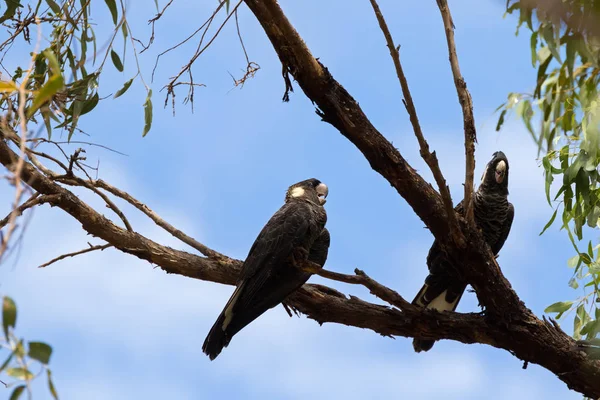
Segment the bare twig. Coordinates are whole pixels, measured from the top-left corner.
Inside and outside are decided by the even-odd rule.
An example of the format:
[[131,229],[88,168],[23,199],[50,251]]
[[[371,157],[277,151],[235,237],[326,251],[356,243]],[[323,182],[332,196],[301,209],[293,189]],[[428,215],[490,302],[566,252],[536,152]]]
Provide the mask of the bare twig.
[[163,219],[147,206],[127,193],[109,184],[102,180],[95,180],[92,184],[107,191],[116,196],[121,198],[131,204],[150,218],[158,225],[175,237],[198,251],[208,257],[218,259],[226,257],[218,252],[207,247],[174,227]]
[[254,77],[256,73],[261,67],[255,62],[251,62],[248,56],[243,40],[239,24],[238,15],[238,10],[234,11],[235,19],[236,29],[238,37],[240,43],[247,63],[246,70],[244,74],[241,79],[236,79],[232,76],[234,82],[234,86],[244,86],[245,82],[249,79]]
[[355,275],[348,275],[326,270],[317,264],[306,260],[301,267],[307,272],[315,274],[328,279],[355,285],[362,285],[369,289],[372,294],[384,301],[398,308],[403,311],[408,310],[414,311],[418,308],[412,305],[396,292],[389,288],[375,281],[359,269],[355,269]]
[[76,252],[64,254],[53,259],[37,267],[39,268],[43,268],[48,266],[63,259],[70,257],[73,257],[82,254],[98,250],[103,250],[113,246],[110,244],[107,244],[103,245],[98,245],[94,246],[90,245],[90,247]]
[[4,218],[0,222],[0,228],[6,226],[9,222],[12,215],[15,214],[17,218],[22,215],[24,211],[36,205],[42,204],[42,203],[46,202],[45,196],[40,197],[39,193],[34,193],[26,202],[15,208]]
[[381,30],[386,40],[386,43],[393,61],[402,90],[404,98],[403,103],[409,115],[412,126],[420,147],[420,154],[429,167],[439,188],[448,218],[450,232],[455,235],[455,239],[464,240],[458,224],[450,192],[445,179],[439,166],[439,163],[435,151],[431,153],[427,142],[423,134],[407,80],[400,61],[399,48],[395,46],[393,39],[383,15],[376,0],[370,0]]
[[163,9],[159,12],[151,19],[147,22],[151,25],[151,35],[146,46],[142,44],[142,49],[139,54],[141,54],[145,51],[151,46],[154,41],[155,37],[155,24],[163,15],[169,7],[173,2],[175,0],[169,0],[167,4],[163,7]]
[[30,140],[38,142],[42,142],[51,143],[57,145],[66,144],[70,145],[75,144],[82,144],[99,147],[123,156],[128,156],[128,154],[116,150],[104,145],[91,142],[83,141],[77,141],[73,140],[69,141],[55,141],[43,138],[35,138]]
[[468,223],[474,225],[474,217],[472,203],[472,198],[474,186],[474,179],[475,159],[474,157],[476,137],[476,131],[473,112],[473,107],[472,100],[465,81],[461,74],[459,66],[454,37],[454,26],[449,8],[446,0],[436,0],[441,13],[444,25],[449,53],[449,58],[456,88],[463,115],[466,164],[464,194],[464,203],[465,217]]
[[[219,5],[207,22],[202,26],[206,26],[200,40],[196,50],[194,54],[185,66],[175,76],[171,77],[169,83],[163,88],[167,90],[165,105],[168,101],[169,96],[174,96],[174,88],[177,82],[182,75],[187,72],[190,77],[190,91],[187,98],[193,103],[194,86],[191,69],[194,63],[214,41],[218,36],[231,17],[231,16],[235,14],[240,5],[242,4],[243,0],[239,0],[233,8],[231,12],[226,17],[208,42],[203,46],[204,38],[215,16],[225,3],[225,1],[221,1]],[[189,39],[189,38],[168,50],[169,51],[179,46]],[[198,30],[192,34],[192,36],[196,34],[199,30]],[[159,57],[165,53],[164,51]]]
[[124,214],[116,205],[106,194],[99,190],[94,186],[93,182],[87,181],[71,174],[66,176],[57,176],[53,178],[59,181],[68,184],[78,186],[82,186],[87,188],[95,193],[103,199],[108,207],[121,219],[125,226],[127,230],[133,232],[133,229],[128,220]]

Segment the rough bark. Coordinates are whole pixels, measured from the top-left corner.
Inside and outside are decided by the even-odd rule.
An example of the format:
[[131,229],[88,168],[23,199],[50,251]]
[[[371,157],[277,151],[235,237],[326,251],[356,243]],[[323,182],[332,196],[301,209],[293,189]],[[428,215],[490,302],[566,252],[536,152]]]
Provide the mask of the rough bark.
[[382,175],[408,203],[436,237],[444,246],[450,257],[454,258],[461,267],[460,272],[475,289],[480,303],[486,309],[486,321],[505,334],[494,335],[497,347],[505,348],[523,360],[539,364],[552,371],[571,388],[594,398],[600,398],[600,363],[589,359],[578,348],[574,340],[552,324],[539,319],[527,308],[514,291],[478,231],[461,219],[461,231],[466,240],[460,240],[462,234],[448,231],[447,216],[440,196],[406,161],[399,152],[372,124],[352,96],[336,81],[328,70],[314,58],[275,0],[244,0],[260,23],[271,42],[285,70],[291,74],[303,91],[319,108],[318,112],[321,117],[336,128],[361,151],[373,169]]
[[[600,398],[600,363],[590,359],[579,349],[573,339],[567,335],[552,321],[540,320],[524,305],[512,288],[478,231],[458,216],[459,228],[451,230],[445,208],[440,196],[406,161],[399,152],[371,123],[353,98],[314,57],[274,0],[244,0],[263,27],[283,65],[286,79],[289,73],[318,108],[319,116],[336,128],[361,151],[373,169],[384,177],[409,204],[460,267],[460,272],[475,289],[485,312],[480,314],[439,313],[406,306],[399,309],[369,303],[354,297],[348,298],[334,289],[319,285],[305,285],[285,302],[320,323],[331,322],[369,329],[386,336],[403,336],[437,340],[449,339],[467,343],[481,343],[504,349],[525,361],[539,364],[553,372],[571,388],[593,398]],[[20,175],[22,179],[50,203],[66,212],[81,223],[84,230],[120,250],[160,266],[164,271],[203,280],[231,285],[235,284],[242,262],[222,255],[203,257],[163,246],[131,230],[121,228],[89,206],[61,184],[56,176],[37,165],[26,161]],[[19,157],[0,135],[0,163],[12,171]]]

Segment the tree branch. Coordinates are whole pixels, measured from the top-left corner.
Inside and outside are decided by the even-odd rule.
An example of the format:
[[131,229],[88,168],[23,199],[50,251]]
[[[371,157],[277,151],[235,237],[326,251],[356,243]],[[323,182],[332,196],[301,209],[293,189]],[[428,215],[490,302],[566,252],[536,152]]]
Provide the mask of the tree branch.
[[110,244],[92,246],[90,243],[90,247],[79,251],[65,254],[59,256],[37,267],[39,268],[43,268],[48,266],[63,259],[70,257],[72,257],[94,251],[99,250],[103,250],[113,246]]
[[123,199],[135,207],[146,215],[161,227],[176,238],[187,244],[207,257],[218,258],[226,258],[225,256],[218,252],[209,248],[181,231],[177,229],[163,219],[146,205],[142,203],[127,193],[111,185],[100,179],[91,182],[94,186],[106,190],[112,194]]
[[0,221],[0,229],[7,225],[10,219],[13,212],[16,218],[22,215],[24,211],[37,205],[40,205],[46,203],[50,203],[55,198],[51,195],[40,196],[39,193],[34,193],[28,200],[19,206]]
[[429,167],[439,188],[442,200],[444,204],[448,218],[449,228],[450,232],[454,235],[454,239],[459,242],[465,242],[459,227],[450,192],[445,179],[440,168],[436,154],[430,152],[428,143],[424,137],[418,118],[406,77],[401,64],[399,54],[399,46],[395,47],[393,39],[383,15],[376,0],[370,0],[372,6],[380,27],[385,38],[386,42],[388,48],[395,67],[397,76],[404,96],[403,103],[409,115],[412,126],[420,147],[420,154]]
[[444,25],[449,53],[449,58],[460,105],[462,107],[464,130],[466,164],[465,169],[464,203],[465,218],[470,225],[474,226],[474,217],[472,200],[474,185],[475,158],[474,157],[476,137],[476,131],[474,119],[472,99],[464,79],[461,74],[459,66],[454,37],[454,26],[451,14],[446,0],[436,0],[441,13]]
[[355,268],[355,275],[348,275],[326,270],[317,264],[309,261],[306,261],[302,267],[304,271],[332,280],[352,284],[362,285],[369,289],[372,294],[384,301],[398,308],[402,311],[410,311],[414,312],[419,309],[419,308],[406,301],[405,299],[396,292],[377,282],[372,279],[361,270]]
[[[309,99],[319,107],[318,113],[323,120],[333,125],[361,151],[373,169],[382,175],[408,203],[429,228],[467,281],[475,288],[479,301],[486,309],[485,320],[495,327],[492,343],[485,342],[487,338],[482,338],[482,342],[506,349],[523,360],[539,364],[553,372],[570,387],[591,397],[600,398],[600,363],[589,359],[579,351],[573,339],[561,331],[539,319],[524,305],[502,273],[491,251],[473,224],[459,222],[468,246],[460,246],[451,240],[448,230],[447,215],[439,194],[416,173],[393,146],[374,128],[357,103],[350,95],[312,55],[275,0],[244,0],[259,21],[278,55],[285,70],[293,76]],[[473,118],[466,120],[468,141],[474,143],[475,137]],[[458,86],[459,93],[468,94],[462,79],[463,90]],[[467,118],[473,111],[467,107]],[[468,188],[470,195],[473,187]]]
[[[354,297],[349,299],[333,289],[319,285],[305,285],[286,300],[287,304],[320,323],[331,322],[369,329],[386,336],[418,336],[437,340],[446,338],[468,343],[480,342],[492,344],[493,340],[489,334],[487,323],[480,314],[438,313],[434,311],[422,311],[408,304],[402,312],[391,308],[366,302]],[[48,196],[49,203],[60,208],[81,222],[84,230],[122,251],[156,264],[168,273],[174,273],[193,278],[235,286],[243,262],[222,255],[216,258],[199,256],[163,246],[135,232],[131,232],[119,227],[83,202],[78,197],[43,174],[27,161],[22,168],[22,179],[41,194]],[[19,158],[4,141],[0,140],[0,163],[11,170]],[[356,277],[364,284],[382,297],[393,299],[394,292],[373,281],[364,274]],[[392,300],[403,306],[397,298]]]
[[[522,360],[540,364],[554,372],[571,387],[590,396],[600,393],[600,368],[598,362],[588,359],[572,339],[550,323],[540,321],[519,302],[520,309],[510,304],[510,298],[505,300],[510,320],[500,314],[462,314],[418,309],[405,303],[398,294],[363,275],[364,285],[381,298],[398,306],[401,310],[366,302],[355,297],[348,298],[333,289],[319,285],[305,285],[286,299],[286,304],[320,323],[329,322],[370,329],[382,335],[416,337],[435,340],[450,339],[466,343],[483,343],[508,350]],[[80,222],[84,230],[122,251],[159,265],[166,272],[224,284],[235,285],[241,266],[241,261],[226,257],[220,258],[202,257],[163,246],[139,234],[119,227],[83,202],[75,195],[42,173],[28,162],[24,162],[21,172],[21,179],[42,195],[50,196],[49,203],[62,209]],[[19,157],[4,141],[0,139],[0,163],[13,172]],[[502,277],[496,263],[495,268],[488,267],[486,279],[498,284],[502,290]],[[491,258],[491,251],[480,242],[474,242],[474,249],[486,248]],[[466,259],[466,265],[472,265],[474,261]],[[464,254],[470,255],[469,246]]]

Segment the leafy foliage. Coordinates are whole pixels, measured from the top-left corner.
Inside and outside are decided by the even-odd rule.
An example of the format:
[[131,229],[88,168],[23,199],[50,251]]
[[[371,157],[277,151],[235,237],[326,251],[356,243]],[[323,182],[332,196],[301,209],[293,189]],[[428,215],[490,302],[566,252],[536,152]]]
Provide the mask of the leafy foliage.
[[[119,55],[116,38],[122,37],[122,55],[130,42],[136,55],[135,43],[131,37],[123,2],[118,3],[114,0],[104,0],[114,24],[108,48],[99,54],[92,16],[92,2],[96,5],[101,2],[59,0],[31,1],[4,0],[7,8],[0,20],[2,27],[8,29],[9,37],[0,44],[0,53],[4,53],[22,36],[32,47],[33,55],[29,65],[19,66],[8,78],[0,75],[0,110],[8,116],[7,121],[16,127],[18,117],[10,118],[16,114],[20,104],[24,101],[28,122],[44,123],[49,139],[55,129],[66,130],[69,141],[79,129],[80,119],[96,107],[101,98],[98,89],[104,66],[109,56],[116,70],[123,73],[125,58]],[[145,114],[144,135],[150,130],[151,102],[147,101],[144,105]],[[140,78],[149,94],[150,89],[145,85],[139,71],[134,78],[130,79],[116,97],[123,95],[136,78]],[[37,40],[32,33],[37,31]]]
[[[9,351],[6,359],[0,366],[0,373],[6,374],[10,379],[6,385],[8,387],[14,387],[10,395],[10,399],[18,399],[26,391],[31,392],[30,384],[33,380],[38,378],[45,373],[49,390],[53,398],[58,400],[58,395],[52,380],[52,374],[48,365],[50,361],[52,353],[52,347],[45,343],[33,341],[27,342],[23,339],[19,339],[14,332],[16,321],[17,309],[14,301],[9,297],[5,296],[3,299],[2,317],[5,336],[0,342],[2,349]],[[40,372],[34,373],[37,369]],[[1,380],[5,381],[5,377]]]
[[[556,223],[565,231],[576,252],[575,256],[568,260],[568,266],[574,269],[569,285],[573,288],[583,290],[582,296],[572,301],[558,302],[545,309],[546,313],[556,313],[556,319],[575,311],[573,336],[578,339],[584,336],[588,340],[595,339],[600,331],[600,311],[597,306],[600,296],[600,245],[584,238],[600,228],[600,193],[598,168],[600,164],[600,99],[598,89],[600,81],[600,42],[596,22],[600,12],[600,1],[565,0],[558,8],[544,9],[544,3],[531,0],[514,1],[508,0],[506,13],[519,15],[518,31],[524,24],[531,33],[530,40],[532,64],[538,71],[533,93],[509,93],[507,101],[498,108],[500,112],[497,129],[501,128],[508,112],[515,112],[537,144],[546,179],[545,190],[548,203],[555,210],[540,235]],[[560,181],[554,184],[557,177]]]

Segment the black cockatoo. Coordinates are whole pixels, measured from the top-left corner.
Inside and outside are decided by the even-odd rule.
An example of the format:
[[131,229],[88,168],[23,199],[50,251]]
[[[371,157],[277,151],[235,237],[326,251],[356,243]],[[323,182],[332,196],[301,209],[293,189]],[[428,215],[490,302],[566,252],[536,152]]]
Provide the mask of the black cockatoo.
[[[481,183],[473,198],[475,221],[495,256],[499,253],[507,238],[514,218],[514,207],[508,200],[508,189],[509,167],[507,158],[503,152],[499,151],[494,153],[483,174]],[[436,239],[430,249],[427,259],[429,273],[423,286],[416,296],[412,303],[423,307],[435,309],[439,311],[454,311],[466,288],[467,284],[457,273],[455,267],[442,251]],[[431,340],[413,339],[413,346],[416,352],[427,351],[431,349],[435,341]],[[462,201],[455,209],[458,213],[463,215]]]
[[324,207],[328,193],[328,187],[317,179],[309,179],[289,186],[285,198],[285,204],[275,213],[264,227],[253,244],[243,265],[237,287],[205,339],[202,349],[212,360],[227,346],[234,335],[269,309],[279,304],[308,280],[311,275],[300,268],[301,261],[310,261],[322,267],[326,261],[331,237],[325,226],[327,216]]

